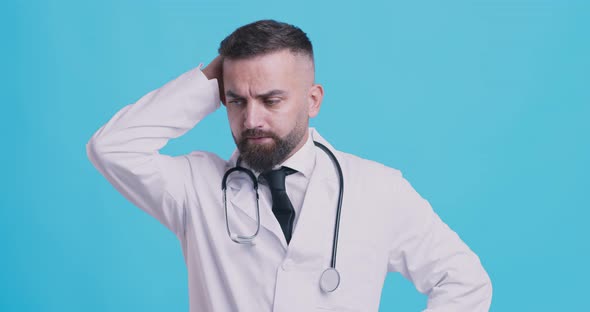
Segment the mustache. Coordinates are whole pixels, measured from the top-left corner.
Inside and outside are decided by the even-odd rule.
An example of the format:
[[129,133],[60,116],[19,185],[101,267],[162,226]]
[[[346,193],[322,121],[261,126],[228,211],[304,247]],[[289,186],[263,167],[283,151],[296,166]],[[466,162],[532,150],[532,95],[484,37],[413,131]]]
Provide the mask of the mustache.
[[254,137],[269,137],[275,139],[279,138],[273,133],[273,132],[261,130],[262,129],[245,129],[241,134],[242,141],[243,140],[247,139],[245,138]]

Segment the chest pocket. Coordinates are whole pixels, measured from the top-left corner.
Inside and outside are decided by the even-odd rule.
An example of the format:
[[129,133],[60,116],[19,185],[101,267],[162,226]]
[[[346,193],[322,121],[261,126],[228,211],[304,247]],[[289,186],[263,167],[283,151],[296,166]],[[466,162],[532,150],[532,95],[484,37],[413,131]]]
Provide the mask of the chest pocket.
[[[357,241],[345,242],[339,244],[336,262],[336,267],[340,274],[340,285],[334,292],[328,293],[320,292],[316,306],[316,311],[343,311],[347,312],[356,311],[377,311],[381,294],[383,284],[387,270],[385,258],[380,256],[377,248],[373,245]],[[328,258],[326,263],[331,263]]]

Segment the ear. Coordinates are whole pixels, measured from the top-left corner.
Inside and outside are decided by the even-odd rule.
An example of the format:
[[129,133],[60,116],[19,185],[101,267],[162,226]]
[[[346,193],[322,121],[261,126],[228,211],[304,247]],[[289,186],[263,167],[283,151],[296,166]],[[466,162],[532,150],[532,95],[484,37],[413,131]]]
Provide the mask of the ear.
[[309,91],[308,98],[308,117],[312,118],[316,116],[319,113],[320,107],[322,103],[324,92],[323,87],[319,84],[313,84]]

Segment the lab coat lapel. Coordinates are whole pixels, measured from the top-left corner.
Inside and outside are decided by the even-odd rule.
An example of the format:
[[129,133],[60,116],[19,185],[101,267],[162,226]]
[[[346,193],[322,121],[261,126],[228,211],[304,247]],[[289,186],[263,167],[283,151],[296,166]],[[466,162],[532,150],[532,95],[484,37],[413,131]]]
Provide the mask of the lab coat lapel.
[[[319,262],[328,259],[332,245],[333,232],[335,221],[337,206],[337,197],[339,189],[338,175],[332,162],[328,155],[317,147],[315,155],[316,159],[315,164],[303,203],[301,211],[301,215],[298,219],[288,251],[289,257],[294,259],[303,265],[307,264],[311,267],[317,267]],[[332,151],[334,151],[333,147],[328,143],[312,128],[310,131],[313,139],[325,145]],[[324,267],[330,263],[323,263]]]

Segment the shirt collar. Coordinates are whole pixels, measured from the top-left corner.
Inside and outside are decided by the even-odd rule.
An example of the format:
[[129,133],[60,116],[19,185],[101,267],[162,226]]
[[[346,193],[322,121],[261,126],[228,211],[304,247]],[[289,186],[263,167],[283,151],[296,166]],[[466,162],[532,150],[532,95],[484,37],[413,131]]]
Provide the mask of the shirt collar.
[[274,167],[274,169],[279,169],[282,165],[290,168],[296,170],[304,175],[308,179],[310,178],[315,162],[315,151],[311,131],[308,131],[308,137],[306,141],[302,147],[294,154],[282,163]]

